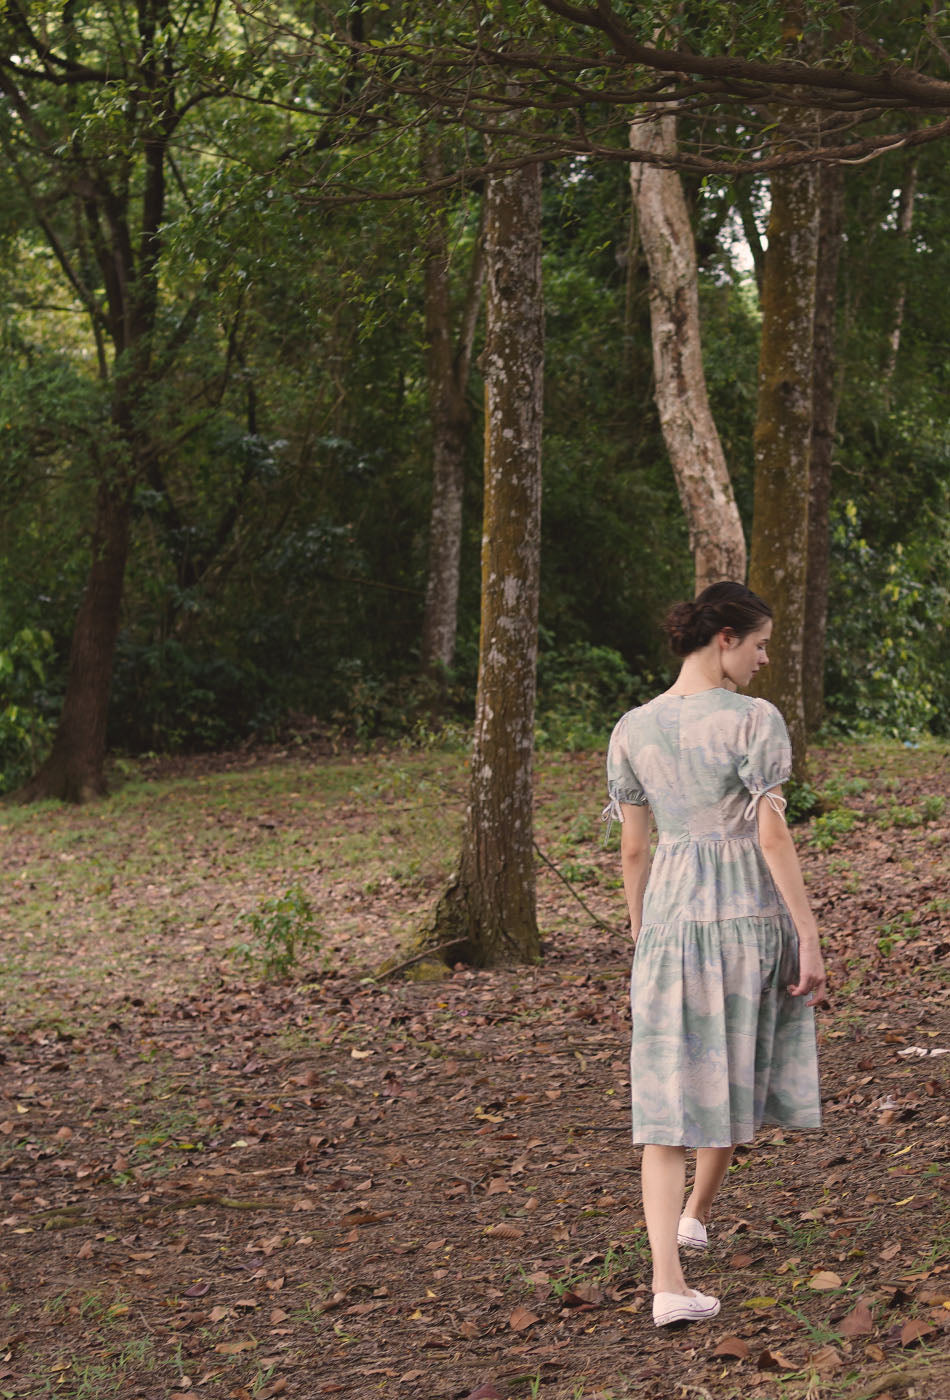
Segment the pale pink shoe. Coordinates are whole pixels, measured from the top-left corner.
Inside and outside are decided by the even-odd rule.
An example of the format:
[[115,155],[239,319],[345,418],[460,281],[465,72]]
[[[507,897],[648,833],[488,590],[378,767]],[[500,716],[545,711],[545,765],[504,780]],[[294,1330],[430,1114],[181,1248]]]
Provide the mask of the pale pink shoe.
[[707,1232],[702,1222],[697,1219],[683,1214],[679,1220],[677,1232],[677,1241],[678,1245],[696,1250],[705,1251],[708,1247]]
[[703,1321],[714,1317],[720,1312],[720,1302],[717,1298],[702,1294],[692,1288],[687,1295],[665,1292],[655,1294],[653,1300],[653,1317],[654,1325],[659,1327],[682,1321]]

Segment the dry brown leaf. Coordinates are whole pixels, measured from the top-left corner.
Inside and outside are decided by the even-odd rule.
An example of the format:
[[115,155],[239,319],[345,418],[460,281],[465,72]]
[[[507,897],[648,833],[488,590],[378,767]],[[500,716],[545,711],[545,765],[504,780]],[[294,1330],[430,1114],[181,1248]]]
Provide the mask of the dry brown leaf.
[[255,1349],[257,1345],[257,1341],[250,1339],[246,1340],[220,1343],[215,1348],[216,1352],[223,1355],[237,1355],[243,1352]]
[[467,1339],[473,1339],[481,1334],[478,1325],[474,1322],[469,1320],[462,1323],[459,1327],[459,1335]]
[[509,1184],[504,1178],[492,1178],[489,1182],[486,1192],[488,1196],[499,1194],[508,1193],[510,1189]]
[[853,1338],[870,1335],[873,1331],[873,1319],[866,1300],[861,1299],[850,1313],[840,1323],[837,1330],[842,1337]]
[[886,1356],[884,1351],[877,1343],[869,1343],[865,1349],[865,1355],[870,1359],[878,1363],[885,1362]]
[[731,1335],[722,1339],[713,1351],[714,1356],[732,1357],[741,1360],[747,1359],[751,1355],[749,1345],[741,1338]]
[[503,1400],[502,1395],[495,1386],[493,1382],[489,1381],[481,1385],[477,1389],[470,1393],[466,1400]]
[[793,1370],[797,1369],[797,1363],[784,1356],[780,1351],[765,1349],[758,1355],[756,1365],[759,1370],[777,1370],[786,1369]]
[[842,1366],[842,1359],[841,1355],[834,1346],[829,1344],[822,1347],[808,1358],[808,1365],[820,1373],[831,1374]]
[[808,1286],[817,1291],[827,1291],[839,1288],[842,1284],[841,1277],[831,1271],[823,1270],[815,1273],[808,1281]]
[[738,1253],[729,1258],[729,1267],[735,1269],[742,1269],[747,1267],[753,1263],[753,1255]]
[[540,1316],[531,1312],[523,1307],[519,1306],[512,1313],[509,1318],[509,1326],[512,1330],[520,1332],[526,1330],[534,1324],[540,1321]]
[[880,1258],[886,1261],[894,1259],[901,1250],[902,1246],[900,1241],[896,1241],[883,1248],[880,1252]]
[[910,1319],[901,1328],[900,1339],[902,1347],[907,1347],[915,1344],[936,1331],[934,1326],[919,1319]]
[[488,1227],[485,1233],[493,1237],[515,1240],[523,1237],[525,1232],[521,1229],[513,1225],[504,1222]]

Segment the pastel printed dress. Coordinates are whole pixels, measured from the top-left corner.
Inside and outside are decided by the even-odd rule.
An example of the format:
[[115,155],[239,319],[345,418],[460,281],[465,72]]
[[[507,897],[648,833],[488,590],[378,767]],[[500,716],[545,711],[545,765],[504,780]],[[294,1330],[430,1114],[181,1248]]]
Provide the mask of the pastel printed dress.
[[766,701],[718,688],[687,696],[663,695],[623,716],[614,729],[607,757],[608,815],[623,821],[619,803],[649,804],[658,829],[658,841],[645,894],[642,925],[635,952],[631,983],[632,1025],[631,1074],[634,1143],[722,1147],[751,1139],[762,1122],[802,1130],[821,1126],[813,1009],[786,991],[797,979],[797,936],[790,915],[776,889],[758,843],[756,804],[791,774],[791,747],[779,710]]

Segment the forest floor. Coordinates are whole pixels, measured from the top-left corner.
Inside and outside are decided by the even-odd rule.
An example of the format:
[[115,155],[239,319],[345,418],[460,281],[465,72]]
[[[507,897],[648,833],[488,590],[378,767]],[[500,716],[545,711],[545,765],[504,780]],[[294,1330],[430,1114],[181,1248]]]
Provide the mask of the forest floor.
[[[723,1300],[713,1323],[660,1331],[653,1327],[636,1153],[629,1146],[626,988],[630,961],[616,849],[601,846],[601,756],[541,754],[538,764],[537,840],[551,866],[539,863],[539,909],[546,954],[538,967],[448,972],[442,980],[372,979],[445,880],[457,848],[465,788],[464,756],[428,753],[239,756],[130,769],[112,797],[86,809],[1,809],[3,898],[0,902],[0,1398],[54,1396],[66,1400],[245,1400],[249,1397],[541,1397],[545,1400],[774,1400],[950,1400],[950,771],[947,746],[878,744],[820,750],[814,764],[830,810],[796,834],[828,951],[832,992],[820,1019],[825,1131],[799,1137],[768,1130],[735,1160],[704,1257],[689,1261],[690,1281]],[[298,947],[291,978],[264,979],[262,959],[303,906],[267,906],[297,885],[313,904],[322,946]]]

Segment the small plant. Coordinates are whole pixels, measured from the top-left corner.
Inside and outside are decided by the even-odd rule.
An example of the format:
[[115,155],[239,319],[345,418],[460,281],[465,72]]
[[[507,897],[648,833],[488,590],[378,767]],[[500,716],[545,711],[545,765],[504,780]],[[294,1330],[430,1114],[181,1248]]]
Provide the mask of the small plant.
[[236,945],[233,951],[250,964],[261,963],[265,976],[279,978],[287,976],[304,953],[317,953],[322,944],[322,935],[315,922],[313,907],[300,885],[292,885],[282,895],[262,901],[257,911],[241,916],[253,940]]
[[935,820],[939,818],[943,815],[946,803],[945,799],[942,795],[934,794],[930,794],[925,796],[921,804],[924,820],[929,821]]
[[822,801],[821,796],[811,783],[789,779],[782,789],[787,802],[786,819],[790,825],[803,823],[821,810]]
[[850,809],[841,807],[835,809],[815,819],[811,834],[811,842],[818,850],[827,850],[832,848],[839,837],[848,834],[854,826],[858,816]]

